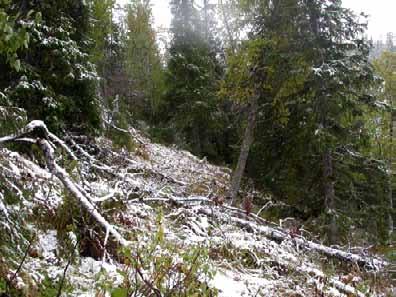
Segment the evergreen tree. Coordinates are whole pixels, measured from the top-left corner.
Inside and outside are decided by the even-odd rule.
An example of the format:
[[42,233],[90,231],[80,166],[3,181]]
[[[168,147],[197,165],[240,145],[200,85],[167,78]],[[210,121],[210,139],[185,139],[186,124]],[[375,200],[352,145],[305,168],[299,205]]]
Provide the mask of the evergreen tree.
[[[30,36],[23,23],[19,23],[16,15],[10,14],[7,9],[11,2],[7,0],[0,0],[0,54],[6,67],[18,72],[21,66],[20,60],[18,57],[18,51],[23,48],[27,50]],[[23,126],[27,117],[24,109],[19,108],[15,108],[3,92],[7,85],[0,81],[0,133],[8,134]],[[36,21],[40,21],[40,14],[36,14]],[[2,71],[0,77],[7,75]],[[32,12],[29,15],[33,17]]]
[[[371,92],[376,86],[376,80],[371,66],[368,60],[369,44],[363,37],[365,26],[348,10],[343,8],[340,1],[310,1],[278,0],[274,1],[243,1],[252,21],[252,28],[244,55],[249,66],[236,68],[236,75],[227,75],[243,81],[243,87],[231,79],[231,92],[242,93],[252,106],[257,99],[255,137],[248,163],[248,174],[278,198],[291,205],[295,211],[286,214],[306,218],[323,216],[329,241],[333,242],[340,239],[343,221],[353,222],[366,230],[371,228],[372,234],[381,235],[384,219],[384,207],[388,201],[386,192],[387,176],[383,169],[383,164],[360,153],[369,141],[363,115],[375,102]],[[375,221],[366,220],[368,209],[376,209],[378,215]],[[360,225],[363,220],[368,226]]]
[[304,53],[304,48],[300,41],[301,33],[304,28],[304,18],[301,12],[303,6],[293,1],[283,1],[242,2],[242,6],[252,21],[253,30],[250,34],[250,40],[246,41],[240,51],[234,54],[235,61],[231,61],[232,67],[229,68],[228,81],[224,84],[229,93],[240,97],[236,100],[248,103],[249,115],[244,134],[238,161],[232,176],[229,196],[233,202],[239,189],[242,176],[244,171],[251,146],[254,140],[253,130],[255,130],[257,120],[262,121],[257,117],[258,112],[265,115],[265,123],[282,126],[286,123],[289,112],[287,108],[287,98],[300,91],[307,75],[307,66],[303,59]]
[[[384,194],[380,189],[385,177],[380,164],[373,162],[367,166],[368,159],[363,156],[356,158],[367,144],[368,136],[364,126],[363,115],[367,109],[374,105],[375,101],[372,90],[376,85],[376,81],[372,67],[368,61],[370,46],[369,42],[363,38],[363,34],[366,28],[351,11],[342,7],[340,1],[333,1],[319,2],[309,0],[307,4],[307,13],[310,18],[310,27],[313,33],[311,46],[313,50],[310,56],[312,69],[308,82],[310,95],[308,103],[314,112],[306,115],[313,127],[315,137],[310,137],[310,143],[314,144],[314,152],[319,157],[320,170],[320,193],[324,199],[323,203],[329,224],[328,228],[329,240],[334,243],[337,239],[337,225],[343,222],[343,218],[348,217],[352,209],[356,211],[360,206],[361,201],[366,201],[374,207],[384,207]],[[357,202],[349,198],[348,205],[343,205],[346,198],[350,196],[351,188],[348,183],[353,184],[352,188],[359,188],[361,181],[369,180],[371,176],[375,188],[374,175],[378,177],[380,186],[375,189],[370,189],[367,195],[363,194],[355,196]],[[364,177],[360,180],[352,176],[357,168]],[[372,199],[371,194],[379,198]],[[380,227],[376,231],[381,232]],[[346,177],[351,174],[351,178]]]
[[396,99],[396,54],[391,52],[383,52],[379,58],[373,62],[376,72],[383,78],[384,82],[380,92],[379,96],[383,104],[381,109],[369,114],[368,118],[371,125],[369,126],[372,137],[369,153],[373,155],[374,158],[386,160],[387,164],[387,169],[389,176],[389,187],[388,194],[389,198],[388,203],[389,208],[388,211],[389,215],[388,220],[389,235],[392,235],[394,227],[394,209],[395,181],[395,160],[394,155],[395,151],[394,147],[395,143],[396,119],[395,103]]
[[[108,118],[112,107],[112,102],[116,96],[124,96],[128,93],[126,84],[127,80],[123,62],[124,56],[124,50],[125,46],[122,42],[123,34],[120,24],[113,21],[113,12],[115,0],[92,0],[89,2],[90,10],[90,25],[88,34],[89,50],[89,59],[96,67],[99,78],[100,76],[99,90],[102,106],[104,113]],[[111,120],[105,117],[105,122]]]
[[211,35],[206,36],[205,22],[196,8],[193,1],[187,0],[173,0],[171,4],[173,16],[171,28],[172,40],[169,52],[170,56],[166,76],[166,84],[167,90],[163,117],[170,127],[174,128],[178,134],[175,141],[186,144],[193,153],[201,156],[205,155],[211,158],[216,158],[218,147],[222,143],[217,143],[216,135],[222,128],[221,113],[218,109],[218,101],[216,93],[218,89],[218,82],[222,71],[216,56],[215,41]]
[[105,74],[108,58],[111,54],[111,44],[113,40],[113,29],[116,25],[114,24],[112,19],[113,15],[112,11],[115,4],[115,0],[90,0],[89,7],[90,5],[90,20],[91,22],[89,28],[88,35],[91,40],[89,53],[90,61],[97,66],[96,67],[99,76],[103,78]]
[[125,63],[126,73],[130,82],[130,95],[127,101],[134,119],[140,119],[147,120],[152,122],[157,111],[164,88],[163,83],[163,67],[159,51],[156,40],[156,34],[153,28],[151,4],[150,0],[133,0],[127,7],[127,13],[125,21],[126,25],[125,44]]
[[[68,0],[66,1],[12,1],[5,9],[9,15],[18,15],[19,20],[18,24],[25,29],[31,36],[29,49],[22,48],[18,51],[20,59],[20,72],[16,71],[8,65],[6,55],[0,55],[0,66],[3,70],[0,79],[4,94],[12,105],[26,110],[28,119],[40,119],[46,121],[52,130],[69,129],[75,129],[92,131],[99,127],[99,114],[95,94],[97,78],[94,65],[88,62],[86,35],[89,29],[89,7],[81,0]],[[30,22],[30,16],[32,10],[42,13],[42,19],[40,23]]]
[[[7,9],[10,4],[11,0],[1,0],[0,3],[0,53],[6,56],[7,61],[17,72],[20,68],[20,61],[18,58],[17,53],[19,49],[23,48],[28,49],[29,36],[30,37],[26,29],[22,24],[17,22],[17,15],[10,15],[7,10]],[[36,20],[38,21],[40,18],[40,14],[36,14]],[[32,16],[33,11],[30,11],[29,16]]]

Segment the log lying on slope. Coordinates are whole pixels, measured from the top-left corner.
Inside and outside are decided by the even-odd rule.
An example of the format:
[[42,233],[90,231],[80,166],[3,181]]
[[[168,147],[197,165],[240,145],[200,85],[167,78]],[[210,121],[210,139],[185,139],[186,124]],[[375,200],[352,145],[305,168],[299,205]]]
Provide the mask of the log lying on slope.
[[[120,174],[113,168],[109,166],[102,163],[101,164],[94,158],[79,144],[74,140],[76,137],[69,134],[66,138],[68,142],[70,142],[72,147],[76,149],[78,153],[86,159],[90,164],[94,168],[105,173],[115,177],[123,178],[124,176]],[[151,166],[143,165],[143,167],[140,163],[139,167],[134,167],[133,169],[139,172],[149,173],[150,174],[169,181],[175,184],[186,187],[187,183],[177,180],[170,176],[164,174]],[[138,163],[128,158],[124,158],[125,161],[132,165],[136,165]],[[114,156],[118,154],[111,152]],[[135,137],[137,136],[132,136]]]
[[[217,219],[226,223],[230,221],[239,227],[259,233],[272,240],[279,242],[292,239],[299,248],[325,255],[326,257],[339,259],[344,262],[353,263],[366,270],[371,271],[380,271],[390,264],[386,261],[371,257],[356,254],[333,248],[307,240],[301,236],[292,236],[280,227],[274,226],[269,226],[270,223],[253,214],[247,216],[244,210],[224,205],[218,207],[216,206],[212,208],[201,206],[198,211],[207,216],[216,216]],[[135,203],[154,203],[159,202],[173,204],[180,206],[182,205],[187,206],[200,204],[203,205],[214,205],[214,202],[206,197],[194,196],[196,197],[179,198],[181,197],[163,198],[155,198],[137,199],[130,202]],[[226,213],[230,216],[225,216]]]
[[70,177],[65,170],[58,165],[55,160],[53,146],[48,139],[50,134],[44,122],[40,121],[31,121],[25,128],[25,132],[17,136],[8,136],[0,138],[0,145],[11,142],[19,142],[36,143],[41,149],[45,157],[48,169],[54,175],[60,180],[65,187],[81,204],[92,217],[110,234],[115,238],[117,242],[124,246],[128,245],[128,241],[99,213],[93,203],[84,194]]
[[278,226],[277,225],[269,226],[270,222],[267,222],[253,213],[249,214],[248,221],[244,210],[228,206],[223,206],[227,211],[232,213],[232,219],[236,224],[262,234],[271,239],[281,242],[292,238],[297,246],[304,249],[317,252],[331,258],[336,258],[345,262],[355,263],[361,267],[367,270],[379,271],[390,264],[388,262],[371,257],[359,255],[354,253],[346,252],[342,250],[330,247],[314,242],[310,241],[299,235],[293,235],[293,237],[287,232]]
[[[305,240],[304,237],[296,236],[292,238],[297,246],[306,250],[313,251],[324,255],[328,257],[335,258],[347,262],[355,263],[366,270],[379,271],[389,264],[385,261],[381,260],[371,257],[367,257],[347,252],[337,249],[326,246],[310,241]],[[267,226],[258,226],[258,225],[239,218],[232,218],[232,221],[236,223],[242,227],[246,227],[277,241],[283,241],[291,238],[289,234]]]
[[[227,218],[224,215],[224,210],[218,213],[214,212],[219,220],[230,221],[239,226],[248,230],[259,233],[275,241],[280,242],[287,240],[293,240],[296,246],[305,250],[319,253],[331,258],[335,258],[345,262],[354,263],[360,267],[368,271],[380,271],[390,264],[386,261],[375,258],[356,254],[333,248],[307,240],[301,236],[292,236],[287,232],[279,228],[271,227],[260,223],[249,220],[244,213],[245,218],[238,217],[234,215]],[[226,211],[231,208],[225,207]],[[203,207],[202,210],[208,212]],[[231,209],[235,212],[235,208]],[[213,215],[212,211],[209,215]],[[243,214],[242,209],[240,214]]]

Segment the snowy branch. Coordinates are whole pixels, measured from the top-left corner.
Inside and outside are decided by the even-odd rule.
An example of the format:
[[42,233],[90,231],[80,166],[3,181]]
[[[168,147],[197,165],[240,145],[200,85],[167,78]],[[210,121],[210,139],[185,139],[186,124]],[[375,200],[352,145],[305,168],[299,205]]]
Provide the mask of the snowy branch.
[[[46,160],[47,166],[51,173],[57,177],[62,182],[65,187],[82,205],[94,218],[98,222],[103,226],[105,230],[111,234],[121,245],[126,246],[128,243],[118,231],[101,215],[82,189],[71,178],[63,168],[62,168],[56,163],[53,148],[51,144],[46,138],[51,135],[46,126],[42,121],[32,121],[25,127],[25,131],[22,136],[28,135],[42,136],[43,138],[38,137],[36,140],[19,136],[7,136],[0,139],[0,144],[15,141],[22,141],[30,143],[36,143],[42,150]],[[51,138],[55,139],[58,144],[60,144],[63,148],[67,147],[64,143],[52,135]],[[66,150],[71,154],[71,150],[67,148]]]

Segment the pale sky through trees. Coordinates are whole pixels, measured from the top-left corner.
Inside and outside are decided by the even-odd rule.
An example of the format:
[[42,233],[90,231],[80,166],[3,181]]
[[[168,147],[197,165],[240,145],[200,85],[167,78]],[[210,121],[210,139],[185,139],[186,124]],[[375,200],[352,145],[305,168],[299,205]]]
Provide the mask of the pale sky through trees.
[[[385,38],[387,32],[394,32],[396,37],[396,0],[343,0],[344,7],[350,8],[357,14],[363,12],[369,15],[369,20],[368,37],[373,37],[374,39]],[[160,26],[168,28],[170,23],[171,15],[169,5],[169,0],[152,0],[153,6],[153,13],[156,26]],[[124,4],[128,2],[127,0],[118,0],[117,3]],[[197,4],[203,1],[197,0]],[[211,2],[217,2],[212,0]]]
[[392,32],[396,35],[396,19],[395,15],[396,11],[396,0],[343,0],[344,6],[353,9],[358,15],[361,11],[369,15],[369,19],[368,36],[371,37],[371,35],[374,39],[385,38],[387,32]]

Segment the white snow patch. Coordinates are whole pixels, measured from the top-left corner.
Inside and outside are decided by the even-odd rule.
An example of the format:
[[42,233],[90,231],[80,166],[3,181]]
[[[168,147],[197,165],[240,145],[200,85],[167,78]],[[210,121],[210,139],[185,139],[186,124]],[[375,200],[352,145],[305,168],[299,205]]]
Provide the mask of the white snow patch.
[[54,230],[50,230],[45,233],[38,234],[38,242],[39,246],[42,250],[42,256],[47,260],[52,261],[56,261],[57,257],[56,256],[56,252],[58,243],[57,238],[57,231]]
[[245,272],[236,272],[228,270],[221,270],[216,273],[215,278],[211,281],[211,285],[219,290],[219,297],[231,297],[254,296],[273,296],[271,295],[268,294],[273,290],[274,286],[273,282],[259,276]]

